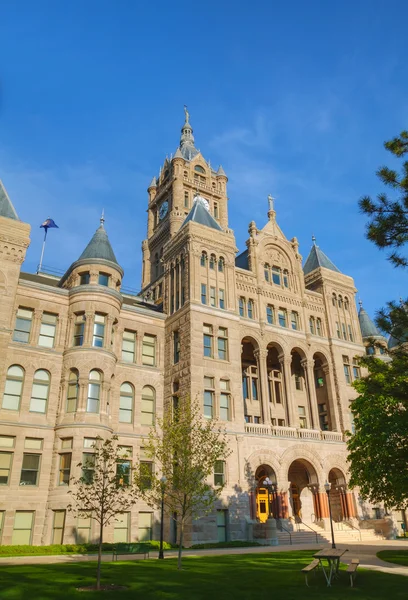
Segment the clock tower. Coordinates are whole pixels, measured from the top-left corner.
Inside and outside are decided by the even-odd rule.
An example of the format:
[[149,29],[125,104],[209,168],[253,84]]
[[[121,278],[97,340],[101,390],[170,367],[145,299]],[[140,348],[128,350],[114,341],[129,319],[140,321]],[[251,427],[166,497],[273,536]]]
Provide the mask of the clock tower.
[[200,151],[196,148],[189,113],[185,107],[185,121],[181,131],[180,143],[175,153],[165,160],[159,171],[158,176],[154,176],[148,188],[148,218],[147,237],[142,244],[143,261],[142,284],[143,293],[148,293],[158,304],[163,300],[165,266],[163,260],[166,245],[172,240],[188,216],[193,207],[195,197],[199,195],[209,213],[225,232],[228,227],[227,194],[227,177],[221,166],[215,172],[209,161],[205,160]]

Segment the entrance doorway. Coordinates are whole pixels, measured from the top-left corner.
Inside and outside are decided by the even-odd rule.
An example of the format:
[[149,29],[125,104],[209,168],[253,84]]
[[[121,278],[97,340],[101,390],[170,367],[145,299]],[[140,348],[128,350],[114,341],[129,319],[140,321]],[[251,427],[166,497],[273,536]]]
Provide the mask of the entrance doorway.
[[317,474],[312,464],[303,459],[296,459],[290,466],[288,473],[288,478],[290,485],[289,511],[296,522],[303,521],[307,523],[315,521],[316,516],[314,490],[314,484],[317,484]]
[[257,482],[256,493],[256,518],[262,523],[266,522],[271,512],[274,517],[276,516],[277,500],[264,484],[265,479],[268,478],[274,483],[276,483],[276,476],[274,470],[268,465],[262,465],[256,470],[255,478]]

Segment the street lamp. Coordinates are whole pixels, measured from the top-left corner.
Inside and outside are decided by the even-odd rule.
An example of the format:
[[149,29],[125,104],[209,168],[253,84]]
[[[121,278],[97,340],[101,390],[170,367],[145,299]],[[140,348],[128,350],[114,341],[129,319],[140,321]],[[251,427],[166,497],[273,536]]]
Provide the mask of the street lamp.
[[[263,482],[263,484],[268,490],[268,498],[269,514],[269,518],[273,518],[272,505],[275,499],[276,489],[277,491],[277,485],[268,477],[267,476]],[[272,502],[270,502],[270,495],[272,495]]]
[[333,523],[332,516],[331,506],[330,497],[331,485],[327,480],[324,486],[325,490],[326,490],[328,501],[329,510],[330,522],[331,530],[332,544],[332,548],[336,550],[336,547],[334,537]]
[[164,527],[164,501],[165,487],[167,480],[166,476],[162,476],[160,480],[161,486],[161,513],[160,536],[160,543],[158,559],[164,559],[163,547]]

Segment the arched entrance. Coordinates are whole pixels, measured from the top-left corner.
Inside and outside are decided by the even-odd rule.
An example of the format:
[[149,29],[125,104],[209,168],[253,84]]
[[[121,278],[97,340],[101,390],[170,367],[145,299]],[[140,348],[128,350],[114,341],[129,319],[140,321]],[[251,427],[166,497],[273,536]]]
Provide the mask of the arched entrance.
[[330,501],[333,520],[337,522],[341,521],[349,516],[348,514],[348,510],[346,494],[346,482],[343,474],[338,468],[334,468],[329,471],[328,480],[331,485],[330,494]]
[[266,522],[271,512],[276,519],[277,515],[278,501],[274,493],[271,493],[271,490],[266,487],[263,483],[267,477],[274,483],[276,483],[276,476],[274,470],[268,465],[262,465],[256,469],[255,478],[257,483],[256,492],[256,518],[262,523]]
[[288,473],[288,481],[290,482],[289,495],[289,509],[290,515],[297,521],[314,522],[316,515],[316,506],[314,493],[318,482],[316,471],[312,464],[304,459],[296,459],[290,466]]

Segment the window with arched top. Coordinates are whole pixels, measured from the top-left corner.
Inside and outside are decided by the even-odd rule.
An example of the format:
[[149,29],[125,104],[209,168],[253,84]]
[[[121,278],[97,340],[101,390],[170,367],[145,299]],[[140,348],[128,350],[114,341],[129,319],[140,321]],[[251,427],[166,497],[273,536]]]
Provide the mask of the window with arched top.
[[146,386],[142,389],[141,410],[141,424],[148,426],[153,426],[155,421],[155,401],[156,397],[154,388],[150,386]]
[[332,296],[332,302],[333,306],[336,306],[337,304],[337,297],[335,293],[333,293]]
[[50,375],[48,371],[42,369],[38,369],[34,374],[32,390],[29,408],[30,412],[45,413],[47,408],[47,404],[49,395],[50,379]]
[[205,169],[200,165],[196,165],[194,168],[194,169],[197,173],[204,174],[206,173]]
[[92,370],[89,374],[88,388],[87,403],[86,412],[91,413],[99,413],[100,407],[102,377],[101,373],[97,370]]
[[207,262],[207,254],[204,250],[201,255],[200,264],[203,267],[205,267]]
[[2,409],[13,410],[19,410],[20,406],[23,388],[25,371],[20,365],[13,365],[8,368],[2,404]]
[[188,172],[186,171],[184,171],[184,177],[187,178],[188,178]]
[[211,254],[210,258],[209,267],[211,270],[215,270],[216,258],[214,254]]
[[338,298],[338,304],[339,308],[342,308],[343,306],[343,300],[341,295],[339,295]]
[[134,397],[134,390],[133,386],[128,382],[126,382],[121,385],[120,390],[120,397],[119,418],[119,422],[126,423],[133,423]]
[[344,306],[345,310],[349,310],[349,301],[347,297],[345,297],[344,300]]
[[223,257],[220,257],[218,261],[218,271],[220,272],[224,272],[225,262]]
[[66,412],[76,412],[77,408],[78,394],[79,391],[78,372],[76,369],[71,369],[69,375],[67,389],[67,399]]

